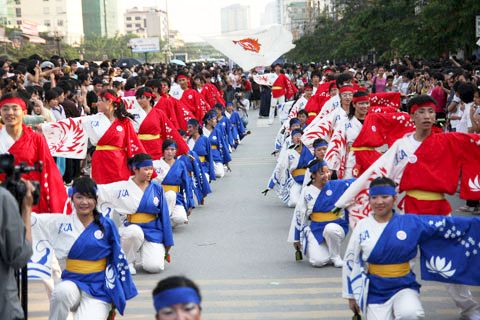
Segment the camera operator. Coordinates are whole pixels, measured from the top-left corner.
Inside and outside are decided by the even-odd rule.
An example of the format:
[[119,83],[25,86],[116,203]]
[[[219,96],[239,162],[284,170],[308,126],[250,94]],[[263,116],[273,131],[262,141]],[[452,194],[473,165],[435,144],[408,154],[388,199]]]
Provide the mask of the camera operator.
[[32,254],[31,241],[31,224],[30,220],[33,201],[33,186],[29,181],[25,181],[27,188],[27,192],[22,203],[22,216],[19,215],[19,209],[15,198],[4,188],[0,187],[0,285],[0,319],[23,319],[24,316],[18,295],[18,290],[15,277],[14,272],[27,264]]

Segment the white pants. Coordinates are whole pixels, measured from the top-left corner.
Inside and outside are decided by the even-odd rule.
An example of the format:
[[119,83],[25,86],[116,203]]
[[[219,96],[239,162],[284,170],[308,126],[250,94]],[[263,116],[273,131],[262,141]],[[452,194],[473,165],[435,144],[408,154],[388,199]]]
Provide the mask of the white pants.
[[73,319],[78,320],[105,320],[108,316],[111,309],[111,305],[103,301],[94,298],[79,289],[76,284],[70,281],[62,281],[56,285],[52,295],[50,306],[50,313],[49,320],[66,320],[70,311],[74,312]]
[[223,178],[225,175],[225,171],[224,164],[220,162],[214,162],[214,170],[216,178]]
[[420,301],[418,292],[412,289],[403,289],[398,292],[383,304],[369,304],[367,308],[366,320],[410,320],[423,319],[425,315]]
[[295,207],[300,197],[302,188],[302,187],[303,186],[296,182],[294,182],[289,192],[289,199],[287,205],[289,207]]
[[127,257],[128,262],[134,264],[140,264],[145,271],[151,273],[158,273],[164,270],[165,248],[163,244],[151,242],[145,240],[143,231],[140,226],[132,224],[132,225],[127,226],[120,229],[120,234],[122,247]]
[[282,96],[278,98],[273,98],[273,95],[271,98],[271,103],[269,113],[269,123],[273,124],[274,120],[275,112],[276,107],[277,109],[277,105],[285,103],[285,96]]
[[173,227],[186,223],[188,220],[187,214],[184,207],[181,205],[177,205],[176,202],[177,193],[173,191],[166,191],[165,194],[168,206],[170,219]]
[[457,307],[461,309],[461,313],[464,318],[471,320],[480,320],[480,305],[473,297],[470,291],[466,285],[452,284],[447,284],[446,287],[449,294]]
[[52,271],[52,275],[50,279],[42,279],[42,281],[45,287],[50,302],[51,299],[53,290],[54,290],[55,283],[58,283],[61,279],[61,275],[62,271],[59,264],[58,259],[57,259],[54,251],[52,250],[51,255],[52,253],[51,267]]
[[341,259],[340,255],[342,242],[345,237],[345,233],[342,227],[335,223],[330,223],[325,226],[323,233],[324,241],[320,245],[312,232],[308,232],[307,239],[308,239],[307,254],[310,264],[315,267],[320,267],[324,266],[329,263],[334,258]]

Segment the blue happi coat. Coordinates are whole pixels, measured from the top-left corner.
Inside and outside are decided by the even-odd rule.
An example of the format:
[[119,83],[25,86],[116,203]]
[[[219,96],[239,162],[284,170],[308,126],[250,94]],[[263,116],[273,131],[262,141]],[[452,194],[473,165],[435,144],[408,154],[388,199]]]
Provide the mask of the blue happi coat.
[[80,235],[71,248],[68,255],[68,259],[86,260],[90,260],[94,261],[106,258],[107,262],[106,270],[98,272],[86,274],[75,273],[64,270],[62,274],[62,280],[68,280],[73,282],[84,292],[99,300],[109,303],[113,303],[122,316],[126,305],[126,301],[137,295],[137,290],[133,282],[128,266],[128,262],[125,255],[122,251],[119,234],[113,221],[107,218],[100,217],[100,221],[103,226],[103,232],[95,222],[92,222]]
[[189,151],[188,155],[180,157],[179,160],[184,162],[189,174],[190,181],[195,195],[198,203],[201,203],[206,196],[211,193],[211,189],[200,162],[198,155],[193,151]]
[[195,207],[193,196],[193,189],[191,183],[191,179],[188,174],[188,171],[185,165],[185,161],[178,161],[178,158],[173,164],[162,182],[162,185],[168,185],[179,186],[180,190],[177,194],[176,205],[182,205],[187,210]]
[[229,146],[233,147],[235,143],[235,138],[233,134],[231,121],[224,115],[226,114],[222,114],[222,118],[218,121],[218,125],[220,125],[223,133],[225,141],[227,142]]
[[[217,124],[213,129],[209,137],[210,142],[212,147],[211,151],[214,162],[219,162],[225,164],[231,161],[231,157],[230,155],[228,142],[225,140],[225,136],[222,131],[222,125]],[[216,146],[216,149],[213,149],[213,146]]]
[[[246,129],[241,118],[239,113],[237,111],[233,111],[230,117],[230,121],[232,125],[234,136],[234,137],[238,136],[239,140],[243,139],[244,138],[246,133]],[[238,145],[238,143],[235,144]]]
[[[165,246],[174,246],[172,230],[169,216],[169,212],[167,203],[162,186],[157,181],[151,181],[149,185],[145,190],[136,213],[147,213],[157,215],[157,219],[147,223],[135,223],[140,226],[144,233],[145,239],[150,242],[161,243]],[[124,225],[128,225],[131,223],[126,220]]]
[[209,175],[210,180],[215,180],[214,162],[212,153],[211,144],[209,138],[202,134],[199,138],[195,143],[193,150],[199,156],[205,157],[205,161],[202,161],[201,164],[203,171]]
[[[300,157],[298,162],[297,169],[302,169],[307,168],[307,166],[312,159],[313,161],[313,155],[310,151],[306,146],[302,144],[302,149],[300,153]],[[292,178],[298,183],[302,185],[304,180],[305,175],[299,175]]]

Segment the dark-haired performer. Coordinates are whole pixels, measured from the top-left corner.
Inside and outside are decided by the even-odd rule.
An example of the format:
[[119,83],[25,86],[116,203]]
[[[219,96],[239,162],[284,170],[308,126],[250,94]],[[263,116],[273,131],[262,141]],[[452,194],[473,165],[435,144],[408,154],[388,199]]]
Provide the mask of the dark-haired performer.
[[196,119],[189,119],[187,128],[189,137],[186,142],[191,150],[197,153],[203,169],[209,181],[216,179],[214,167],[214,162],[212,153],[211,144],[208,137],[203,134],[203,130],[199,123]]
[[[22,175],[24,179],[36,181],[40,182],[40,199],[39,204],[33,207],[33,211],[38,212],[63,212],[63,210],[67,197],[63,182],[62,177],[52,157],[44,137],[40,134],[36,133],[29,127],[23,124],[23,118],[27,111],[27,107],[25,101],[15,94],[6,94],[0,98],[0,114],[4,125],[0,130],[0,154],[9,153],[13,155],[15,159],[15,165],[24,162],[29,166],[33,166],[40,161],[44,164],[41,172],[32,172]],[[0,182],[4,176],[0,175]]]
[[160,281],[152,292],[154,305],[156,314],[156,320],[182,319],[191,320],[201,320],[201,295],[199,287],[191,280],[182,276],[171,276]]
[[131,172],[127,165],[127,159],[138,153],[145,153],[145,150],[134,129],[132,122],[133,116],[127,112],[121,98],[112,90],[106,89],[100,95],[100,99],[97,104],[99,113],[93,116],[86,117],[82,120],[82,124],[92,144],[97,146],[92,158],[92,177],[98,184],[106,184],[129,179]]
[[162,144],[164,140],[169,139],[175,140],[178,146],[178,153],[179,155],[188,153],[189,149],[188,146],[178,132],[177,129],[162,110],[158,108],[153,108],[155,95],[150,88],[144,87],[136,91],[135,95],[138,102],[147,115],[141,122],[138,133],[138,137],[141,141],[144,147],[154,160],[159,160],[162,156]]
[[127,301],[137,295],[137,291],[131,277],[125,255],[122,250],[120,242],[120,237],[113,221],[104,217],[96,210],[97,200],[97,186],[91,178],[83,177],[74,181],[69,193],[74,210],[71,215],[48,214],[32,214],[32,236],[40,234],[44,236],[53,248],[63,270],[61,282],[55,286],[52,296],[49,320],[62,320],[66,319],[70,311],[74,312],[77,319],[106,319],[113,305],[123,315]]
[[197,91],[191,88],[189,83],[190,79],[185,74],[179,74],[177,77],[177,82],[180,86],[183,91],[182,96],[180,100],[186,104],[197,120],[201,121],[206,113],[210,108],[210,107],[201,94]]

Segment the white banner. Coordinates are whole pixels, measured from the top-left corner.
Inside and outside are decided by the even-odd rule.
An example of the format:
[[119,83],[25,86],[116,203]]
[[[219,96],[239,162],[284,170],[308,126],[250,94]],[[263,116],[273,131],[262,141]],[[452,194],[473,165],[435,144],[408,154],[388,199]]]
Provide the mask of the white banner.
[[267,74],[263,74],[259,75],[259,74],[253,76],[253,80],[258,84],[261,85],[272,86],[275,81],[278,77],[279,76],[275,73],[269,73]]
[[57,157],[61,157],[75,159],[83,159],[86,157],[88,138],[81,124],[81,117],[76,118],[68,118],[52,123],[44,123],[42,126],[42,132],[45,137],[52,156]]
[[282,25],[273,25],[251,30],[238,31],[214,37],[204,37],[208,43],[231,59],[246,71],[258,66],[269,66],[283,54],[294,48],[293,39],[291,32],[286,30]]

